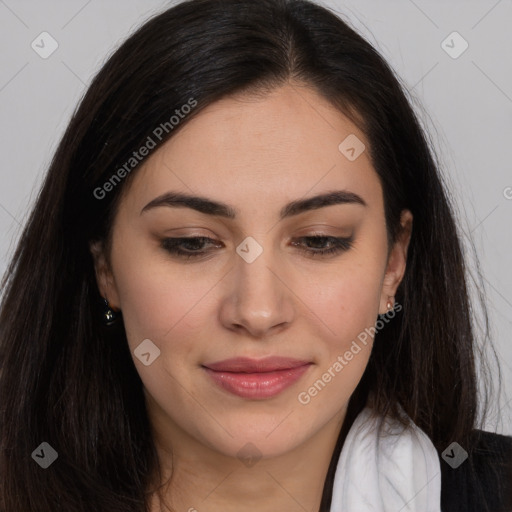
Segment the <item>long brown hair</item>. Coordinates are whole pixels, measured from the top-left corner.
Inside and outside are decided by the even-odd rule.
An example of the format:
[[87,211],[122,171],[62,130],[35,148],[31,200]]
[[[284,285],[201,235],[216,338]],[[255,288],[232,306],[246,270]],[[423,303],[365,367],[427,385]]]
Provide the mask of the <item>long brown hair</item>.
[[[292,80],[311,86],[359,126],[370,141],[370,155],[383,189],[389,242],[396,240],[401,209],[410,208],[415,220],[408,252],[406,273],[395,297],[404,309],[377,334],[369,363],[353,395],[325,483],[321,512],[329,511],[335,465],[347,431],[373,390],[378,413],[397,415],[398,404],[430,438],[440,454],[453,440],[472,453],[479,412],[483,423],[488,397],[478,402],[475,357],[478,351],[473,310],[468,297],[468,274],[463,257],[461,237],[437,161],[404,90],[391,68],[371,45],[331,11],[305,0],[187,0],[150,19],[113,53],[92,82],[66,129],[4,278],[4,295],[0,313],[0,441],[0,502],[2,512],[142,512],[148,509],[148,479],[158,465],[140,379],[130,356],[123,324],[111,330],[101,325],[101,307],[89,246],[92,240],[110,241],[112,223],[121,193],[137,171],[137,166],[102,198],[96,193],[164,121],[193,98],[198,103],[176,129],[165,132],[157,144],[162,144],[210,103],[234,93],[248,90],[264,92]],[[44,471],[30,456],[45,441],[59,454],[57,460]],[[488,339],[487,317],[482,296],[483,324],[481,342]]]

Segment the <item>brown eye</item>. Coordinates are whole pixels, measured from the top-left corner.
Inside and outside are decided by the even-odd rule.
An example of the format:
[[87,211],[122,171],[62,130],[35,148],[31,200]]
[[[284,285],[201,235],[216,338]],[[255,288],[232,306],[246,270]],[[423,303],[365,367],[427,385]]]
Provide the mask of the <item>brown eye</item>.
[[[307,241],[307,248],[301,248],[300,250],[308,255],[313,257],[331,255],[349,250],[352,247],[353,237],[345,238],[341,237],[323,236],[320,235],[316,236],[300,237],[298,240]],[[292,241],[292,245],[297,246],[301,244]],[[326,243],[330,243],[330,247],[325,248]],[[320,244],[321,248],[314,248]],[[311,248],[311,241],[313,244],[313,248]]]
[[[204,251],[204,245],[209,242],[217,242],[209,237],[179,237],[177,238],[167,238],[162,241],[162,247],[171,254],[188,259],[193,257],[204,256],[208,251]],[[219,245],[217,244],[209,244],[212,245]]]

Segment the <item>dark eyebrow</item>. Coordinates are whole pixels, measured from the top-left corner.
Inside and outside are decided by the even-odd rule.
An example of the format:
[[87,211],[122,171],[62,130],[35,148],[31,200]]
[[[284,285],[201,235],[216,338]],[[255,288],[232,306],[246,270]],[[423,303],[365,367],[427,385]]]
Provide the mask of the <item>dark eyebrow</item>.
[[[141,215],[144,212],[154,208],[163,206],[172,207],[186,207],[208,215],[217,216],[235,220],[238,210],[224,203],[211,200],[205,197],[196,196],[175,192],[168,192],[150,201],[141,211]],[[367,207],[366,202],[358,195],[352,192],[345,190],[338,190],[325,193],[305,199],[301,199],[290,202],[281,209],[279,216],[281,220],[308,211],[339,204],[359,204]]]

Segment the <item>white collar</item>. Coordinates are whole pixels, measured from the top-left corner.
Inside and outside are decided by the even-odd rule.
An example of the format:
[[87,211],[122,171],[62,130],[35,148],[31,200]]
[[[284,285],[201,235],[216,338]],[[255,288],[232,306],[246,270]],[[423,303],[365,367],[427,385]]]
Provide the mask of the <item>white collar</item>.
[[377,438],[376,427],[383,418],[371,418],[372,409],[367,406],[359,413],[349,431],[341,452],[334,479],[332,499],[330,512],[440,512],[441,476],[440,461],[436,450],[430,439],[418,426],[411,422],[412,428],[406,429],[396,420],[387,416],[382,436]]

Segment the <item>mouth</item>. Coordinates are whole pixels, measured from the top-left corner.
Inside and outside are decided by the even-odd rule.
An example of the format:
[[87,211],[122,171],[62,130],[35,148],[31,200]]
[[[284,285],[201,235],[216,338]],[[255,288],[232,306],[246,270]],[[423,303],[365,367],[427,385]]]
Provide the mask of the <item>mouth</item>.
[[260,360],[245,358],[236,358],[203,365],[205,371],[217,386],[230,393],[243,398],[257,400],[268,399],[278,395],[293,384],[304,375],[313,363],[309,361],[278,357],[270,357]]

